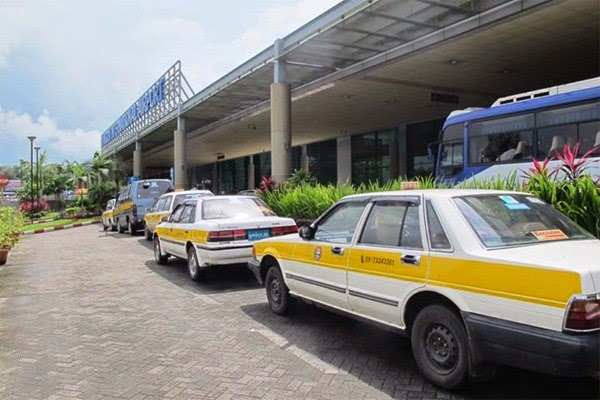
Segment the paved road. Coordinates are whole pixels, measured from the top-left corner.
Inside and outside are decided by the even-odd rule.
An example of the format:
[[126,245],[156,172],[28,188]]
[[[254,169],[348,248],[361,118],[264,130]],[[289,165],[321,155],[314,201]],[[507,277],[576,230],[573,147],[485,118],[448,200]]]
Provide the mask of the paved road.
[[490,383],[473,384],[457,394],[440,391],[423,380],[416,370],[408,342],[395,334],[306,305],[292,319],[275,316],[267,307],[263,289],[258,287],[250,273],[243,267],[231,267],[210,273],[208,283],[194,283],[187,278],[184,262],[171,261],[166,267],[154,264],[150,245],[143,238],[102,232],[98,225],[73,229],[27,237],[11,252],[9,263],[0,269],[0,399],[257,399],[353,399],[554,398],[600,398],[599,382],[589,379],[562,379],[506,368]]

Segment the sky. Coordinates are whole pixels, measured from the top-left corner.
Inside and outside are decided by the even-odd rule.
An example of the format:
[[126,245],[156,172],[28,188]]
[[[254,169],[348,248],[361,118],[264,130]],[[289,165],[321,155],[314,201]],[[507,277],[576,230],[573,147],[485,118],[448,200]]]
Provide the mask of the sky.
[[34,144],[47,153],[49,162],[90,160],[94,152],[100,149],[100,135],[177,60],[181,60],[183,72],[196,93],[264,49],[336,4],[338,0],[158,0],[0,0],[0,165],[12,165],[30,157],[29,135],[38,136]]

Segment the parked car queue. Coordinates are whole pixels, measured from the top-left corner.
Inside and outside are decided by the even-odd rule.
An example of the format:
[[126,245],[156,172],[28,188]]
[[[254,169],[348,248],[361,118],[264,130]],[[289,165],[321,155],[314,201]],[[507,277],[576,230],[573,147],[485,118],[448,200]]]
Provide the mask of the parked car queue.
[[389,192],[349,196],[334,205],[310,226],[302,228],[299,233],[293,220],[276,216],[259,198],[246,196],[200,197],[183,201],[153,231],[154,255],[158,264],[164,264],[170,256],[186,259],[190,278],[201,281],[210,266],[247,261],[258,282],[265,285],[268,304],[273,312],[280,315],[292,314],[299,299],[395,330],[410,338],[413,354],[420,372],[434,385],[453,390],[469,381],[492,378],[496,365],[507,365],[558,375],[600,377],[600,241],[546,203],[527,193],[475,190],[442,189]]

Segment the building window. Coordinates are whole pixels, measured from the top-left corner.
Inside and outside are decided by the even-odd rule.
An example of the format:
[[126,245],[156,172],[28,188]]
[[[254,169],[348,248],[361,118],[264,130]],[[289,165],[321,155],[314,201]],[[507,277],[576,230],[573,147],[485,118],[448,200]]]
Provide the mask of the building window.
[[[444,119],[439,119],[408,125],[406,128],[407,152],[407,176],[411,178],[419,176],[427,176],[434,173],[434,160],[428,151],[428,146],[435,143],[438,139],[440,131],[443,125]],[[434,145],[433,150],[438,148]]]
[[[393,156],[398,154],[395,150],[398,146],[397,133],[392,129],[388,130],[372,132],[353,136],[351,139],[352,163],[352,182],[358,184],[358,183],[375,182],[384,183],[395,177],[392,172],[398,168],[392,168],[392,163],[397,164],[397,158]],[[392,158],[396,159],[392,162]]]

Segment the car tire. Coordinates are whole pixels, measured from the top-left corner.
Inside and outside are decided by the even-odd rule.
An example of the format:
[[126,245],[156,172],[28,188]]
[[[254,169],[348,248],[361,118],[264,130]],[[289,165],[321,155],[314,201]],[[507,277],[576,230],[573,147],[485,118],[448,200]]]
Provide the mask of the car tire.
[[117,231],[117,225],[113,222],[115,221],[111,222],[111,231],[113,232]]
[[145,238],[147,241],[151,241],[152,239],[152,232],[149,231],[146,224],[144,222],[144,232]]
[[200,267],[195,249],[191,245],[187,251],[187,260],[188,274],[192,280],[198,282],[203,280],[205,276],[205,271]]
[[288,315],[294,311],[296,303],[296,299],[290,296],[288,287],[285,284],[281,271],[277,265],[272,265],[267,272],[265,282],[266,293],[269,305],[273,312],[279,315]]
[[163,265],[167,263],[168,259],[168,255],[166,254],[163,255],[160,243],[160,240],[157,235],[154,239],[154,254],[155,260],[158,264]]
[[421,310],[416,317],[411,332],[411,344],[414,357],[418,367],[425,378],[435,385],[447,389],[455,389],[467,382],[469,378],[470,364],[470,350],[466,331],[462,321],[458,315],[443,305],[430,305]]
[[125,230],[122,225],[121,225],[119,221],[117,221],[117,227],[118,233],[122,234],[126,231]]
[[132,223],[131,224],[131,220],[129,220],[127,221],[128,231],[129,235],[133,236],[137,233],[136,232]]

